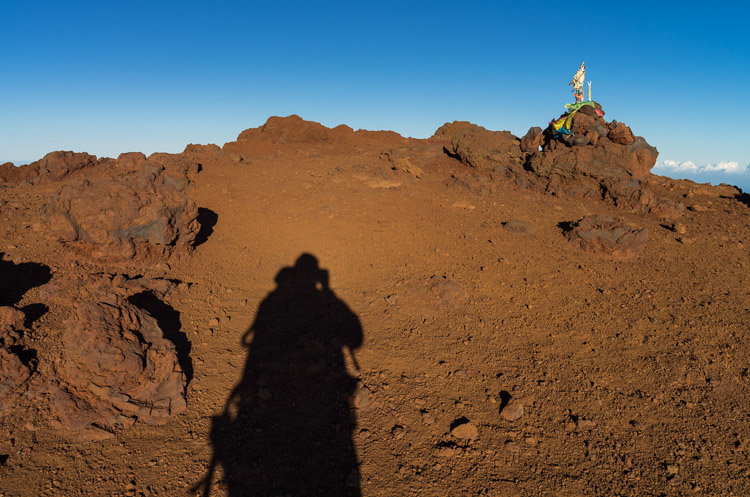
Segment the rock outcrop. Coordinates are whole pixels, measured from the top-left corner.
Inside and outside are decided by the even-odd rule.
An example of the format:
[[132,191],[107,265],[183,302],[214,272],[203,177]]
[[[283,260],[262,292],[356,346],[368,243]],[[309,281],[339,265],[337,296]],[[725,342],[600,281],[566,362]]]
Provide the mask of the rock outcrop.
[[642,138],[634,135],[628,126],[622,123],[605,121],[600,106],[596,104],[583,106],[570,117],[569,134],[558,133],[552,125],[543,131],[538,127],[532,127],[521,140],[506,131],[489,131],[479,126],[464,122],[448,123],[437,130],[434,138],[450,138],[450,147],[446,147],[446,152],[477,170],[488,171],[496,177],[510,179],[522,187],[531,187],[555,195],[598,198],[610,201],[619,207],[652,212],[664,217],[674,218],[681,214],[682,206],[657,198],[649,192],[646,183],[659,152]]
[[30,365],[25,363],[17,353],[18,349],[17,343],[23,333],[25,317],[23,312],[11,306],[1,306],[0,311],[0,412],[9,407],[19,391],[21,386],[28,380],[32,372]]
[[182,158],[163,154],[148,160],[141,154],[126,154],[106,166],[111,173],[66,180],[46,207],[49,231],[53,238],[78,252],[96,259],[123,260],[139,256],[163,259],[177,251],[189,251],[199,230],[198,208],[189,194],[191,183],[188,174],[190,167]]
[[523,167],[525,160],[525,154],[521,148],[521,141],[508,131],[490,131],[482,127],[463,121],[455,121],[451,123],[447,123],[438,129],[432,137],[450,139],[450,147],[445,150],[468,165],[481,171],[488,171],[500,176],[512,179],[518,179],[524,174]]
[[150,424],[160,424],[186,409],[185,391],[186,377],[180,366],[175,344],[166,339],[155,317],[130,302],[128,297],[147,290],[161,297],[175,285],[169,280],[131,279],[121,275],[95,274],[90,275],[69,276],[44,288],[44,296],[71,309],[62,335],[63,351],[61,359],[55,364],[56,378],[52,381],[52,407],[57,417],[57,424],[78,439],[99,439],[112,437],[111,430],[130,427],[137,420]]

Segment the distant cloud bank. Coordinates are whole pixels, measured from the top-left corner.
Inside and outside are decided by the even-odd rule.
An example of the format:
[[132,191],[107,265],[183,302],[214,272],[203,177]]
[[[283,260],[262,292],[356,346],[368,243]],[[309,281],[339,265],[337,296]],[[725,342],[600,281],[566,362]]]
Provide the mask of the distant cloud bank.
[[721,161],[715,164],[711,163],[700,166],[691,161],[676,161],[668,159],[656,164],[655,169],[688,173],[715,173],[742,174],[750,172],[750,165],[741,166],[737,161]]

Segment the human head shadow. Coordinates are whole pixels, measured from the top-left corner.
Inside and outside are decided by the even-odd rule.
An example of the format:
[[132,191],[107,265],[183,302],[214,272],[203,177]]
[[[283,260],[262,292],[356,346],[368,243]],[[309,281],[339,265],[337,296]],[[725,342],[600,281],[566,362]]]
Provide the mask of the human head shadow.
[[209,471],[195,489],[204,488],[204,496],[210,493],[215,468],[222,467],[224,477],[218,482],[229,497],[284,495],[359,496],[359,472],[352,434],[356,424],[350,403],[358,380],[348,371],[357,365],[354,353],[362,344],[363,336],[359,319],[330,289],[328,272],[318,266],[317,258],[309,254],[302,254],[293,266],[281,269],[275,279],[277,286],[259,305],[254,322],[243,337],[242,345],[249,350],[242,376],[228,398],[223,412],[214,417],[211,432],[214,455]]

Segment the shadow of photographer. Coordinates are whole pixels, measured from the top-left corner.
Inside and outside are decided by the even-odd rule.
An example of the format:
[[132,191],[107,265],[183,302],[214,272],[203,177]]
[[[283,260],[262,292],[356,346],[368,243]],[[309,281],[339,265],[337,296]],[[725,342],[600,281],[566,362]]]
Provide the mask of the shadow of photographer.
[[205,496],[210,493],[215,470],[220,466],[223,474],[218,481],[230,497],[247,496],[360,496],[358,466],[352,435],[356,422],[350,405],[357,381],[347,371],[344,354],[350,354],[355,364],[354,351],[362,345],[363,336],[359,319],[328,287],[328,271],[319,268],[317,259],[309,254],[301,254],[294,266],[283,268],[276,276],[277,287],[260,304],[253,324],[243,337],[242,345],[249,350],[243,375],[227,400],[223,413],[214,417],[211,434],[214,456],[208,473],[196,489],[203,488]]

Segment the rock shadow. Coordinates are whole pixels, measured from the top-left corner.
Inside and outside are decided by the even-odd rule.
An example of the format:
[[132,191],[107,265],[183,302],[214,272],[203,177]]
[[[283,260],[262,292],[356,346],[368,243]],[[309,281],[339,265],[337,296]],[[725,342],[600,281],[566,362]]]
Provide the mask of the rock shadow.
[[359,319],[329,287],[328,271],[319,268],[317,259],[309,254],[301,254],[294,266],[283,268],[276,276],[277,287],[260,303],[254,322],[243,337],[242,346],[249,350],[242,377],[227,400],[223,413],[214,417],[211,432],[214,455],[209,471],[195,489],[204,489],[203,495],[209,495],[216,467],[221,467],[224,475],[216,482],[230,497],[249,496],[360,496],[358,464],[352,437],[356,425],[350,402],[358,380],[347,372],[345,356],[350,354],[355,366],[354,351],[362,345],[363,335]]
[[18,303],[23,297],[26,292],[32,288],[40,286],[49,282],[51,278],[51,271],[49,267],[43,264],[31,262],[15,264],[11,261],[3,260],[4,253],[0,252],[0,306],[12,306]]
[[198,207],[198,215],[197,219],[200,225],[200,229],[195,238],[194,243],[194,247],[198,247],[207,241],[209,237],[213,234],[213,229],[218,220],[218,214],[211,210],[203,207]]
[[144,291],[128,297],[128,301],[132,304],[148,313],[156,320],[159,327],[162,330],[164,338],[172,342],[175,346],[178,362],[186,378],[186,384],[189,384],[193,377],[194,371],[190,354],[192,346],[185,333],[181,331],[181,326],[180,313],[172,307],[164,302],[151,291]]

